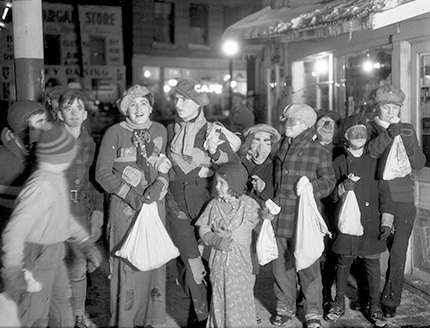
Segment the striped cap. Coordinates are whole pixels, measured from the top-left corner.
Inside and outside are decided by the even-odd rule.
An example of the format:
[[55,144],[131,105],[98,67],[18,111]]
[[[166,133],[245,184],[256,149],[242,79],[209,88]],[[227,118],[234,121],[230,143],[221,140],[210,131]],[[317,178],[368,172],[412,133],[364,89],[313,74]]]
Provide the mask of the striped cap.
[[42,128],[36,147],[36,154],[39,161],[54,164],[61,164],[70,163],[76,155],[77,150],[75,138],[66,130],[63,127],[47,123]]

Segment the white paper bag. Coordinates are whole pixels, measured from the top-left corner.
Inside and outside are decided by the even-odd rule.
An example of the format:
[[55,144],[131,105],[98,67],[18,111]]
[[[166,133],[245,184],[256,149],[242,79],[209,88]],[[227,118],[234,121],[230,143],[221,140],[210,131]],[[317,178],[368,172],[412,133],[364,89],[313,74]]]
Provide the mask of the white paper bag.
[[346,192],[347,193],[343,203],[341,207],[338,219],[338,228],[340,232],[345,234],[357,236],[362,236],[364,232],[363,227],[361,223],[361,214],[357,199],[356,198],[355,191],[351,190]]
[[387,158],[383,174],[383,180],[392,180],[396,178],[403,177],[411,173],[412,169],[411,168],[410,162],[408,157],[402,140],[400,134],[393,139],[393,142]]
[[324,237],[326,234],[331,235],[326,224],[318,210],[314,197],[311,183],[307,183],[300,197],[299,202],[296,236],[296,243],[294,253],[297,271],[308,268],[310,266],[318,260],[324,251]]
[[158,203],[154,202],[150,204],[144,204],[140,212],[123,245],[119,250],[115,252],[115,255],[126,259],[140,271],[149,271],[160,267],[179,255],[179,251],[173,243],[164,226],[159,216],[157,204]]
[[258,236],[256,245],[256,249],[258,261],[260,265],[264,265],[270,262],[278,257],[278,250],[276,241],[273,229],[270,221],[264,218],[261,230]]

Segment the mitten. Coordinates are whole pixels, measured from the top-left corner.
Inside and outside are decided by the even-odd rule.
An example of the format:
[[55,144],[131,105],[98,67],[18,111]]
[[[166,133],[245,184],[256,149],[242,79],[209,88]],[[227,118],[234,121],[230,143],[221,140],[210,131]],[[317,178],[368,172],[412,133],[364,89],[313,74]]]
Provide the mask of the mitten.
[[378,236],[379,240],[385,240],[391,233],[391,228],[387,226],[381,226],[380,229],[381,234]]
[[230,245],[233,240],[229,237],[223,237],[219,236],[212,232],[207,232],[202,238],[205,242],[207,244],[218,250],[222,251],[226,251],[228,250]]
[[302,176],[298,181],[296,188],[297,195],[300,196],[301,196],[304,190],[305,184],[306,186],[309,182],[310,184],[309,178],[305,176]]
[[100,266],[102,259],[102,255],[100,251],[96,246],[88,240],[82,242],[78,245],[82,253],[89,262],[96,268]]
[[414,132],[410,129],[402,129],[401,137],[407,154],[409,156],[413,155],[414,151],[414,147],[416,143],[414,136],[413,137]]
[[27,286],[22,266],[13,266],[15,267],[3,268],[2,271],[2,278],[4,286],[4,291],[8,294],[11,299],[17,303],[19,303],[22,294],[26,292]]
[[198,285],[202,283],[204,278],[206,274],[206,271],[201,258],[200,256],[194,259],[188,259],[189,264],[195,281]]
[[352,191],[356,188],[355,187],[356,182],[355,182],[351,179],[346,179],[343,183],[345,191]]
[[401,131],[401,127],[399,123],[393,123],[389,125],[387,129],[387,132],[391,139],[392,137],[392,140],[395,136],[400,135]]
[[135,210],[140,210],[144,202],[144,198],[143,195],[138,194],[134,188],[130,188],[124,199],[125,202],[131,207]]
[[145,203],[149,204],[155,201],[161,200],[160,199],[160,195],[162,191],[164,186],[163,182],[159,180],[155,180],[149,187],[147,187],[143,195],[143,199]]

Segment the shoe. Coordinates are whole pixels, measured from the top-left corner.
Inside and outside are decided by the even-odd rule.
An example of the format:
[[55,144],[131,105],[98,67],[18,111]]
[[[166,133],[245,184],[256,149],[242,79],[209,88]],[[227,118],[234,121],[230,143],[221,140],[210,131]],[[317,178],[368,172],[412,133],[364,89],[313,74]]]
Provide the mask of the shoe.
[[382,310],[384,317],[389,318],[394,318],[396,315],[396,307],[394,307],[382,305]]
[[336,302],[334,303],[333,303],[328,312],[325,318],[325,319],[329,321],[336,322],[340,317],[344,315],[345,311],[344,307],[343,307]]
[[388,325],[380,309],[379,308],[371,311],[369,318],[370,322],[372,323],[374,327],[379,328],[383,328],[388,326]]
[[273,325],[280,327],[286,326],[288,322],[288,321],[292,319],[290,316],[286,315],[277,315],[273,317],[272,317],[270,321],[272,324]]
[[321,321],[318,319],[315,318],[313,319],[306,320],[306,327],[309,328],[322,328]]
[[78,315],[76,316],[75,323],[75,328],[97,328],[97,326],[89,317],[85,312],[84,314]]

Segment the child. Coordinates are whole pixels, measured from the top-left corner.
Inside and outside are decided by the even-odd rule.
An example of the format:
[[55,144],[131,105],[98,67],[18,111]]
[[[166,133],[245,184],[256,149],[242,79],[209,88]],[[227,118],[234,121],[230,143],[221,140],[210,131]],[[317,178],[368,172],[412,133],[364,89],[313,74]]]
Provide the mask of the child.
[[[57,114],[59,123],[61,122],[64,127],[76,140],[77,148],[77,154],[66,172],[66,177],[69,187],[70,209],[74,216],[90,235],[93,242],[97,241],[101,235],[103,223],[103,197],[102,193],[98,192],[94,186],[94,178],[92,169],[96,151],[96,144],[91,136],[83,125],[88,116],[87,110],[88,106],[87,100],[83,93],[79,90],[73,89],[69,89],[60,96]],[[74,243],[67,243],[66,261],[73,296],[71,300],[76,320],[75,326],[81,328],[94,327],[94,325],[85,311],[85,307],[87,283],[87,261],[85,257]]]
[[[75,242],[83,253],[92,263],[96,267],[100,266],[101,254],[89,240],[89,235],[84,229],[73,217],[69,208],[69,193],[64,171],[68,168],[76,153],[75,139],[64,128],[47,124],[42,129],[36,147],[36,152],[38,168],[30,177],[17,199],[15,207],[9,222],[3,234],[3,261],[2,276],[6,293],[18,304],[20,320],[23,327],[48,327],[48,315],[50,327],[73,327],[74,323],[70,301],[70,292],[66,268],[63,260],[65,252],[65,240],[71,240]],[[34,292],[30,291],[30,283],[27,287],[24,269],[32,273],[34,279],[33,284],[41,283],[41,290]]]
[[[335,321],[345,313],[345,294],[348,277],[352,263],[357,258],[363,262],[366,275],[368,295],[369,313],[367,313],[369,319],[375,327],[383,327],[387,325],[379,307],[380,293],[380,267],[379,260],[380,254],[386,250],[385,242],[380,237],[380,210],[391,203],[383,199],[387,194],[379,191],[378,182],[375,178],[376,166],[377,162],[364,147],[368,138],[368,131],[366,121],[363,116],[356,114],[346,118],[343,129],[346,142],[345,153],[337,158],[333,163],[337,184],[334,193],[336,200],[340,197],[345,197],[347,191],[354,191],[357,199],[361,215],[361,222],[364,232],[361,236],[338,232],[333,241],[331,251],[337,255],[336,294],[335,302],[331,306],[326,318],[331,321]],[[356,182],[351,178],[350,173],[360,179]],[[379,193],[381,197],[381,206],[378,201]],[[342,202],[338,201],[340,207]]]
[[259,221],[259,206],[255,200],[248,196],[243,194],[244,187],[248,177],[247,171],[242,164],[234,162],[221,165],[215,174],[215,188],[218,196],[210,202],[196,223],[199,228],[199,234],[203,241],[212,248],[209,261],[210,279],[212,286],[212,298],[207,327],[253,327],[257,325],[253,289],[255,281],[255,277],[252,273],[251,246],[252,231]]

